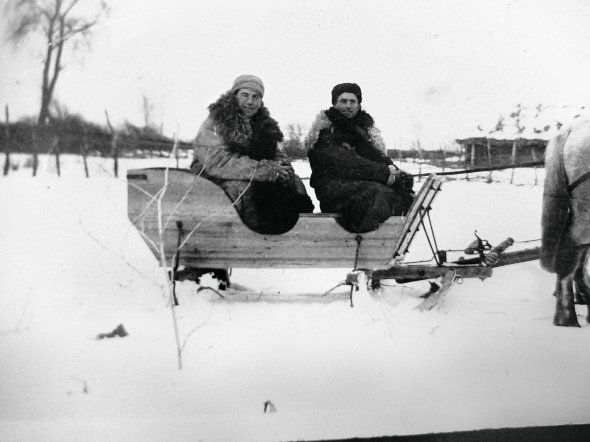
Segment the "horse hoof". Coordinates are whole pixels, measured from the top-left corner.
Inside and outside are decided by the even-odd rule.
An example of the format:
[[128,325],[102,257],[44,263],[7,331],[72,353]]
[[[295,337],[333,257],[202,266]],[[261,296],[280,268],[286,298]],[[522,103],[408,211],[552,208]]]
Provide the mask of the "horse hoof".
[[576,316],[572,317],[569,317],[565,315],[555,315],[553,322],[554,326],[571,327],[580,327],[579,323]]

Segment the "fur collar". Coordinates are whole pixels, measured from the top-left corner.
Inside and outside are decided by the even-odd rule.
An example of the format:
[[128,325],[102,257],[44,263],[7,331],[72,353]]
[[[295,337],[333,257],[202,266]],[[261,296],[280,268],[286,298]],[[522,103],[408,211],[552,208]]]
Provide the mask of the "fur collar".
[[283,135],[277,122],[271,117],[267,108],[263,104],[260,109],[252,118],[248,119],[242,112],[235,98],[231,91],[227,91],[215,102],[211,104],[208,108],[214,121],[217,132],[230,149],[244,153],[244,149],[248,150],[256,138],[264,138],[266,141],[276,143],[283,141]]
[[348,118],[335,108],[332,107],[324,112],[326,115],[334,125],[342,130],[357,131],[355,132],[364,131],[368,131],[370,127],[374,127],[374,121],[371,115],[360,108],[357,114],[352,118]]
[[333,132],[335,128],[339,127],[341,128],[353,125],[358,127],[357,131],[361,134],[364,132],[365,136],[375,147],[385,155],[386,149],[384,141],[378,128],[374,126],[374,121],[371,115],[361,109],[353,119],[348,119],[333,107],[329,109],[322,111],[317,115],[305,140],[305,146],[308,150],[313,148],[319,138],[320,132],[325,129],[329,129]]

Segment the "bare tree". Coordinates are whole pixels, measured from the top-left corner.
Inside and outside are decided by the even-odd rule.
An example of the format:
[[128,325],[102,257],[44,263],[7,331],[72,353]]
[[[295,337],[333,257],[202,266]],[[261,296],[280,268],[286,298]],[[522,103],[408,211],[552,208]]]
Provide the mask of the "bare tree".
[[[65,44],[72,45],[75,49],[81,43],[88,43],[92,31],[99,21],[109,13],[109,9],[105,0],[93,0],[93,6],[87,6],[88,1],[84,2],[80,0],[10,0],[5,7],[5,15],[11,18],[7,34],[9,40],[16,44],[38,33],[44,38],[46,46],[44,55],[41,90],[41,104],[38,119],[38,125],[45,126],[50,116],[50,106],[60,73],[63,68],[62,60]],[[80,8],[84,11],[79,13]]]

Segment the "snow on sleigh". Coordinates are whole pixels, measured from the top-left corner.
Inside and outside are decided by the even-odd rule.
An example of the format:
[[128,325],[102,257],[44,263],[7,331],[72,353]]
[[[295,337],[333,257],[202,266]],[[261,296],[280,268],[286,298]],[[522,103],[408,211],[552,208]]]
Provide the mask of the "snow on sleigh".
[[430,175],[422,185],[407,216],[392,216],[375,231],[359,234],[348,232],[336,222],[337,214],[314,213],[301,215],[295,227],[284,234],[274,235],[256,233],[244,225],[231,202],[222,189],[215,184],[185,169],[147,168],[128,171],[128,216],[161,264],[162,249],[174,279],[193,279],[197,281],[203,273],[213,271],[215,276],[229,286],[228,268],[351,268],[345,282],[353,287],[359,282],[359,272],[363,272],[372,288],[377,288],[382,279],[394,279],[401,283],[420,280],[441,278],[439,283],[431,283],[431,299],[426,299],[423,308],[430,308],[442,294],[454,281],[464,278],[486,278],[492,275],[492,265],[502,265],[501,254],[511,242],[504,242],[493,249],[480,240],[474,249],[479,254],[478,258],[451,263],[445,263],[445,253],[433,249],[436,263],[432,265],[419,265],[403,264],[403,258],[418,230],[424,231],[432,248],[433,233],[429,212],[435,196],[441,189],[442,179],[434,174]]

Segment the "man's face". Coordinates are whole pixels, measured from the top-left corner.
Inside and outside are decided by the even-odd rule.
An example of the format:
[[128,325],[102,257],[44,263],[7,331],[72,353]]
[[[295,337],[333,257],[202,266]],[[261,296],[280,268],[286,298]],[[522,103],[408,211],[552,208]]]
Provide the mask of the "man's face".
[[360,108],[360,105],[355,94],[347,92],[340,94],[334,106],[337,110],[341,112],[344,116],[348,118],[352,118],[356,115]]
[[260,94],[248,88],[244,88],[237,91],[236,97],[239,105],[242,111],[247,117],[251,117],[259,110],[262,105],[262,98]]

